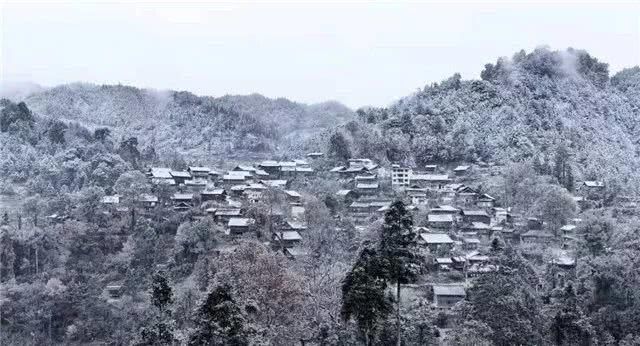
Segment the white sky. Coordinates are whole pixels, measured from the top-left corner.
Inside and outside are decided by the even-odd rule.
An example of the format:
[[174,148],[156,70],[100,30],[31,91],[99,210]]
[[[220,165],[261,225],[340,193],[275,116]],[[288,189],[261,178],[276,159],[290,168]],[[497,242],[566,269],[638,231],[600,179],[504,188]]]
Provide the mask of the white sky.
[[640,2],[536,1],[326,1],[322,2],[298,1],[225,2],[203,1],[52,1],[0,0],[1,27],[0,68],[2,82],[30,81],[48,86],[77,81],[112,84],[116,83],[160,89],[188,90],[201,95],[246,94],[256,92],[272,97],[284,97],[303,102],[317,102],[334,99],[353,107],[368,105],[385,105],[429,83],[437,82],[459,71],[465,79],[477,78],[485,63],[494,62],[498,56],[509,56],[521,49],[529,51],[542,44],[555,49],[576,48],[585,49],[600,60],[609,63],[612,72],[640,63]]

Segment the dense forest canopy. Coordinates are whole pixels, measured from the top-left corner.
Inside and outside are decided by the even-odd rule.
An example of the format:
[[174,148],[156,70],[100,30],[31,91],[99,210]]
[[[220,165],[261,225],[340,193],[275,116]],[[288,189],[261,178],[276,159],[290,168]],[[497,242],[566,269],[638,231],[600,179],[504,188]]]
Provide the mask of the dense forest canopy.
[[[336,132],[350,143],[347,149],[352,157],[374,157],[384,162],[404,162],[420,166],[433,162],[490,162],[505,163],[530,159],[551,167],[559,145],[568,147],[571,163],[576,167],[576,179],[593,179],[618,180],[626,186],[639,186],[637,171],[640,167],[640,70],[636,67],[623,70],[609,78],[608,65],[580,50],[552,51],[546,48],[539,48],[530,53],[518,52],[511,58],[499,58],[496,63],[486,65],[481,74],[482,80],[462,80],[459,73],[440,83],[431,84],[385,108],[362,108],[357,111],[357,119],[342,126]],[[336,157],[345,156],[341,151]]]
[[272,153],[282,147],[295,149],[297,143],[321,130],[352,119],[353,112],[336,101],[310,105],[293,102],[283,98],[271,99],[255,94],[245,96],[201,97],[185,91],[157,91],[118,85],[96,85],[76,83],[56,87],[29,95],[24,101],[34,112],[44,117],[67,121],[75,121],[91,128],[108,126],[115,136],[138,137],[143,145],[153,145],[158,152],[178,151],[188,156],[201,158],[211,155],[238,155],[242,153]]
[[[124,86],[66,85],[22,95],[23,101],[0,100],[0,344],[229,345],[567,345],[640,345],[640,245],[639,149],[640,115],[640,67],[627,68],[611,77],[606,64],[580,50],[552,51],[542,48],[485,65],[480,80],[462,80],[459,74],[418,91],[385,108],[363,108],[354,112],[336,102],[308,105],[260,96],[200,97],[187,92],[159,92]],[[391,162],[421,170],[433,162],[438,176],[452,173],[447,185],[418,188],[418,198],[392,186]],[[306,151],[325,152],[304,164],[304,174],[287,176],[286,189],[256,172],[264,156],[299,160]],[[149,167],[183,176],[188,166],[207,166],[214,172],[205,185],[159,184],[146,174]],[[219,221],[216,212],[235,210],[252,228],[241,235],[231,234],[231,220]],[[348,166],[351,158],[371,158],[376,164],[357,166],[353,176],[331,171],[334,166]],[[252,177],[244,185],[229,185],[218,177],[236,168]],[[449,228],[434,224],[429,214],[454,211]],[[294,247],[286,247],[284,233],[295,229],[303,233]],[[204,200],[204,190],[224,190],[223,200]],[[463,162],[470,164],[471,172],[459,176],[450,168]],[[460,299],[439,307],[435,297],[450,294]],[[261,189],[259,195],[233,194],[237,187]],[[594,190],[579,190],[581,180],[591,180]],[[369,196],[358,185],[377,190]],[[298,168],[296,161],[286,161],[287,168]],[[437,238],[435,247],[425,239]],[[526,241],[525,236],[543,240]]]

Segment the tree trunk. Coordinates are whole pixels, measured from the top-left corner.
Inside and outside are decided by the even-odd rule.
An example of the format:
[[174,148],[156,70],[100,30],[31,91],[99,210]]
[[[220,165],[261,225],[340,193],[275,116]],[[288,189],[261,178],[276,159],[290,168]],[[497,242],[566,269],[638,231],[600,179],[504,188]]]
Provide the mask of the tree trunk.
[[396,292],[397,298],[396,319],[396,346],[401,346],[401,324],[400,315],[401,293],[401,285],[399,279],[397,282]]
[[36,276],[38,273],[38,259],[39,261],[38,254],[38,246],[36,243],[35,252],[35,270]]
[[52,340],[52,315],[51,311],[49,315],[48,326],[48,331],[49,345],[53,345]]
[[132,234],[134,232],[135,226],[135,208],[133,205],[131,208],[131,216],[130,233]]

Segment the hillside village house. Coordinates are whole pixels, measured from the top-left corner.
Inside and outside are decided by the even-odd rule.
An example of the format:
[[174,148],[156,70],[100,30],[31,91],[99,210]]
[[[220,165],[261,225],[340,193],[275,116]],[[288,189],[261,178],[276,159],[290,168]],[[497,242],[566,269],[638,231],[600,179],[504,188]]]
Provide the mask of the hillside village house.
[[465,299],[466,293],[463,285],[433,285],[433,303],[435,307],[444,309],[448,309],[452,307],[457,303]]
[[466,223],[462,229],[465,232],[469,232],[477,235],[483,240],[487,242],[490,240],[492,233],[492,229],[489,225],[482,222],[472,222],[470,223]]
[[101,203],[107,205],[116,205],[120,203],[120,196],[118,195],[110,195],[112,196],[106,195],[108,196],[103,196],[101,199]]
[[251,173],[244,171],[231,171],[222,177],[222,181],[225,188],[230,188],[235,185],[243,184],[251,180]]
[[435,263],[439,271],[447,271],[451,269],[453,265],[453,261],[452,258],[448,257],[440,257],[435,259]]
[[194,179],[205,179],[205,180],[209,178],[210,168],[206,167],[196,166],[190,166],[187,170]]
[[214,221],[220,223],[228,223],[228,221],[232,218],[241,217],[243,211],[239,208],[230,207],[230,208],[216,208],[213,214]]
[[352,178],[358,175],[377,174],[378,165],[373,163],[370,159],[350,159],[347,167],[343,166],[339,166],[334,168],[329,171],[332,173],[337,173],[344,179],[348,178]]
[[303,232],[307,230],[307,225],[305,222],[296,220],[286,220],[283,225],[282,224],[281,230],[286,231],[292,231]]
[[438,166],[434,164],[428,164],[430,165],[425,165],[425,167],[424,169],[426,173],[434,173],[438,170],[437,169]]
[[257,165],[259,168],[271,175],[275,175],[277,176],[279,174],[281,165],[278,161],[270,160],[266,160]]
[[362,195],[376,195],[378,191],[379,187],[379,186],[378,182],[375,182],[371,183],[357,183],[356,186],[356,191]]
[[304,257],[309,255],[309,251],[301,247],[294,246],[292,247],[285,247],[284,251],[285,255],[286,256],[291,259],[294,259]]
[[273,233],[273,241],[279,244],[283,247],[288,248],[294,247],[302,241],[302,237],[299,232],[295,231],[279,231]]
[[272,188],[280,189],[284,189],[288,187],[289,186],[289,182],[288,180],[278,179],[272,179],[268,180],[262,180],[259,182],[266,186]]
[[191,208],[193,205],[194,195],[191,193],[175,193],[171,198],[174,209],[178,210],[182,210]]
[[264,191],[268,188],[262,184],[258,183],[252,183],[247,185],[246,185],[243,191],[244,195],[250,203],[257,203],[262,199]]
[[420,237],[423,243],[428,247],[430,251],[437,251],[442,249],[450,250],[454,243],[452,239],[450,238],[448,234],[442,233],[421,233]]
[[305,213],[306,213],[306,209],[302,205],[298,204],[292,204],[290,210],[291,217],[298,220],[304,219]]
[[208,174],[208,177],[210,181],[214,182],[218,182],[221,178],[222,176],[220,172],[214,170],[210,170]]
[[414,188],[407,188],[406,187],[405,192],[407,196],[413,205],[420,205],[427,204],[428,202],[427,191],[426,189]]
[[201,199],[203,202],[208,201],[217,201],[221,202],[226,200],[226,191],[223,189],[214,189],[210,190],[206,189],[200,193]]
[[251,174],[253,174],[254,171],[255,173],[256,168],[252,166],[249,165],[239,164],[232,169],[232,171],[241,172],[247,172]]
[[233,197],[242,197],[248,185],[246,184],[241,184],[237,185],[234,185],[229,188],[230,194]]
[[477,190],[472,188],[468,186],[462,185],[455,192],[455,199],[457,203],[466,205],[470,206],[475,204],[478,197]]
[[185,171],[175,171],[171,170],[170,173],[173,179],[178,185],[183,184],[184,184],[186,180],[190,180],[191,176],[189,172]]
[[228,230],[230,235],[240,235],[251,231],[251,227],[253,226],[253,219],[247,218],[235,217],[231,217],[228,222]]
[[560,233],[564,236],[573,236],[575,233],[576,227],[577,229],[576,225],[570,224],[569,224],[562,226],[560,229]]
[[460,210],[450,205],[440,205],[436,207],[431,209],[430,210],[430,214],[447,214],[456,216],[456,215],[460,214]]
[[495,204],[495,198],[487,194],[481,194],[477,197],[476,202],[476,206],[483,208],[493,208]]
[[143,194],[138,197],[137,202],[143,207],[147,209],[150,209],[156,207],[160,199],[156,196],[148,194]]
[[297,203],[301,202],[301,200],[302,196],[296,191],[290,190],[286,190],[284,191],[287,201],[290,203]]
[[442,189],[451,181],[448,175],[436,174],[424,174],[412,173],[410,177],[410,186],[420,188],[428,188],[434,190],[438,190]]
[[530,230],[525,233],[521,234],[521,239],[522,243],[537,244],[547,245],[553,242],[554,238],[553,234],[545,231],[539,230]]
[[463,176],[468,174],[470,170],[471,167],[468,165],[460,165],[460,166],[455,167],[453,171],[456,176]]
[[255,172],[259,175],[265,173],[272,178],[292,178],[298,175],[303,176],[315,173],[306,160],[300,159],[289,161],[284,161],[266,160],[258,164],[259,169]]
[[486,211],[482,210],[463,210],[462,213],[463,222],[468,223],[478,222],[483,223],[487,225],[491,225],[491,217],[488,215]]
[[480,239],[479,239],[475,237],[467,237],[463,238],[463,246],[465,250],[477,250],[479,247],[481,243]]
[[447,230],[452,228],[454,224],[454,218],[452,214],[427,214],[427,220],[429,227],[439,229],[445,229]]
[[604,182],[600,181],[585,181],[577,187],[579,189],[596,190],[603,189],[605,185],[604,186]]
[[148,173],[148,175],[151,179],[152,184],[157,185],[177,185],[171,174],[171,170],[168,168],[156,167],[152,167]]
[[185,180],[184,185],[189,191],[194,192],[199,192],[203,190],[207,187],[207,181],[202,179],[193,179],[189,180]]
[[583,197],[588,200],[597,200],[603,197],[602,193],[605,191],[605,186],[604,182],[600,181],[585,181],[577,186],[577,192]]
[[347,189],[343,189],[338,191],[337,191],[335,195],[339,200],[348,204],[350,204],[354,201],[360,197],[358,193],[352,190]]

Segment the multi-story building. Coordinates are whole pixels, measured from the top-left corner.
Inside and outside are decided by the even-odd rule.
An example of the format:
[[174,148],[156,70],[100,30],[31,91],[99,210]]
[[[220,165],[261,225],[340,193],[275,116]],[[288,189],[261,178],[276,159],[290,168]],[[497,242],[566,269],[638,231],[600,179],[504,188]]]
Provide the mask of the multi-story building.
[[410,185],[411,177],[412,173],[412,169],[407,167],[403,167],[399,165],[395,164],[392,167],[391,178],[392,176],[392,188],[405,187],[409,187]]

